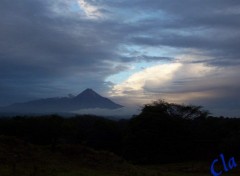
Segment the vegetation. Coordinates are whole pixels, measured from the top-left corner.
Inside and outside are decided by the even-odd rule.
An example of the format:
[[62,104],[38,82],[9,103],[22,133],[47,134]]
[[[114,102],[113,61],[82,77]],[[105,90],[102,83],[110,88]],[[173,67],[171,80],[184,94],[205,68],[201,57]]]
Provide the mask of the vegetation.
[[[19,175],[30,176],[47,175],[51,176],[94,175],[98,176],[105,175],[109,176],[128,175],[155,175],[173,176],[176,175],[209,175],[209,169],[211,162],[214,158],[218,157],[220,153],[224,153],[226,157],[235,156],[237,161],[240,156],[240,119],[236,118],[212,117],[209,113],[198,106],[182,105],[170,103],[161,100],[144,106],[141,113],[128,120],[123,120],[115,121],[95,116],[78,116],[70,118],[64,118],[57,115],[42,116],[36,117],[24,117],[0,118],[0,176]],[[228,173],[234,175],[238,170]]]

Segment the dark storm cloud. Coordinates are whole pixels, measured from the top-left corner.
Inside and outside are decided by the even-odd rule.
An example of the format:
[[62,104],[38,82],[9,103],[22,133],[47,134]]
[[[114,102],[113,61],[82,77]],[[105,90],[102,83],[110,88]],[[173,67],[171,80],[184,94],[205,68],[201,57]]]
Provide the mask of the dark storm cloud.
[[134,37],[131,39],[134,44],[144,45],[157,46],[165,45],[166,46],[182,48],[194,48],[209,51],[207,50],[212,50],[214,54],[215,52],[213,51],[219,50],[219,53],[221,50],[230,51],[234,51],[239,52],[236,50],[238,50],[240,42],[240,41],[236,38],[240,36],[235,35],[231,37],[225,38],[227,37],[221,37],[221,35],[220,34],[212,38],[208,36],[201,36],[174,34],[167,34],[164,36],[159,36],[159,38],[153,37]]
[[[7,103],[6,98],[13,102],[17,100],[21,101],[19,90],[21,90],[22,98],[31,97],[34,92],[40,92],[48,94],[51,90],[55,90],[60,82],[75,84],[76,89],[81,89],[84,87],[104,88],[104,81],[105,77],[123,70],[123,68],[127,69],[127,67],[123,66],[124,62],[134,62],[138,58],[122,57],[118,50],[119,45],[125,42],[127,34],[135,33],[136,27],[129,25],[124,26],[122,22],[118,22],[112,19],[102,20],[93,20],[81,17],[80,15],[69,12],[64,14],[64,8],[60,9],[56,9],[57,1],[35,0],[27,0],[11,2],[3,0],[0,5],[0,19],[1,23],[0,34],[0,68],[1,72],[0,77],[0,89],[9,90],[8,93],[1,91],[1,97],[5,97],[0,103],[1,104]],[[77,91],[71,89],[69,85],[60,85],[63,87],[53,95],[62,94],[66,91]],[[58,3],[66,4],[70,1],[59,0]],[[114,62],[120,63],[117,66]]]
[[154,0],[136,0],[134,1],[125,1],[108,3],[116,9],[118,5],[127,12],[129,16],[134,16],[139,15],[140,17],[133,23],[128,26],[128,30],[135,29],[135,33],[129,36],[129,42],[135,45],[152,46],[166,46],[175,48],[176,47],[184,49],[197,49],[213,57],[219,58],[220,63],[209,61],[212,64],[222,64],[224,60],[231,63],[235,62],[239,65],[240,47],[240,31],[239,33],[240,23],[239,19],[240,15],[240,3],[237,1],[222,1],[215,0],[211,1],[203,0],[196,0],[170,1],[162,0],[158,1]]
[[[181,1],[153,0],[134,0],[130,1],[124,0],[118,1],[104,0],[85,0],[88,4],[93,5],[102,16],[94,19],[84,16],[84,12],[78,12],[69,5],[76,0],[28,0],[15,1],[1,0],[0,7],[0,105],[6,104],[17,101],[23,101],[41,97],[56,96],[61,96],[71,93],[76,94],[87,86],[102,92],[110,88],[112,83],[104,81],[107,77],[128,69],[129,64],[142,61],[150,62],[157,61],[173,62],[176,54],[192,54],[193,50],[202,54],[195,54],[196,59],[182,62],[201,63],[222,67],[240,65],[240,20],[240,3],[236,1],[214,0],[210,1],[204,0],[185,0]],[[175,50],[171,55],[161,54],[170,48]],[[157,49],[158,53],[146,52],[148,48]],[[181,80],[176,80],[176,84],[180,86]],[[200,84],[197,90],[201,89]]]
[[[133,60],[137,62],[146,61],[152,62],[153,61],[172,61],[176,58],[169,57],[153,56],[144,55],[138,54],[140,55],[136,54],[135,55],[137,56],[132,55],[134,56],[126,56],[121,58],[122,60],[126,60],[130,61],[128,60]],[[124,70],[123,68],[122,70]]]
[[76,90],[81,91],[85,86],[100,87],[106,76],[119,71],[112,63],[104,62],[113,58],[121,60],[115,52],[116,46],[116,37],[112,37],[110,31],[104,30],[108,28],[107,24],[99,24],[86,19],[77,19],[70,16],[60,16],[53,12],[51,8],[55,1],[33,1],[25,0],[20,2],[16,1],[15,3],[3,0],[0,6],[0,19],[1,23],[0,34],[0,88],[1,104],[3,104],[37,96],[42,93],[50,94],[55,91],[53,95],[65,93],[69,93],[65,91],[74,91],[73,85],[66,85],[73,84]]

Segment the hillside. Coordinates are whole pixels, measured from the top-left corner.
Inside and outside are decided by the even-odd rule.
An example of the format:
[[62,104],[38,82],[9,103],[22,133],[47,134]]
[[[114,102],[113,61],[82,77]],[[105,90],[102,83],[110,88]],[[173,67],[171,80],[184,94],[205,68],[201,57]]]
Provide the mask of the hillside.
[[60,145],[56,151],[52,152],[48,146],[39,146],[26,143],[23,141],[13,137],[0,136],[0,172],[1,176],[67,176],[157,176],[161,175],[168,176],[178,175],[179,176],[183,175],[190,176],[207,176],[206,169],[202,163],[198,163],[192,164],[188,163],[182,164],[174,164],[162,166],[139,166],[133,165],[112,153],[104,151],[97,151],[81,145]]

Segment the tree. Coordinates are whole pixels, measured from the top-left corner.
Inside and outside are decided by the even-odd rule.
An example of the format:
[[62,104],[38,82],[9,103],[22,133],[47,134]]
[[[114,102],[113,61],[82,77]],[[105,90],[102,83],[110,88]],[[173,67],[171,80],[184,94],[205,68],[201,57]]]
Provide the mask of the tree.
[[152,164],[157,163],[176,162],[190,159],[195,155],[192,155],[195,137],[192,128],[192,123],[194,119],[205,119],[208,115],[208,111],[202,110],[202,106],[185,105],[181,105],[173,103],[169,103],[163,100],[160,100],[146,105],[142,108],[142,112],[137,116],[131,119],[129,125],[127,135],[125,139],[125,147],[124,154],[125,158],[137,163],[145,163]]
[[150,104],[147,104],[143,107],[142,112],[140,115],[148,115],[146,114],[153,115],[159,115],[165,117],[180,118],[187,119],[204,118],[208,117],[209,113],[208,111],[202,109],[202,106],[188,105],[172,103],[169,103],[163,100],[154,101],[154,102]]

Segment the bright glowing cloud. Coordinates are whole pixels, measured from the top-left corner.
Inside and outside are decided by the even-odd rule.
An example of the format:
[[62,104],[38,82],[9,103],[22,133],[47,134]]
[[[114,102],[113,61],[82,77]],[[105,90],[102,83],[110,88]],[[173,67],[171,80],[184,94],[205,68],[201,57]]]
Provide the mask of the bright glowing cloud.
[[[140,94],[144,100],[143,94],[145,95],[145,99],[151,100],[155,100],[158,98],[163,98],[169,101],[182,102],[188,102],[195,99],[203,98],[207,98],[217,96],[216,87],[227,85],[231,84],[225,81],[221,81],[222,75],[224,72],[224,70],[212,66],[208,66],[202,63],[170,63],[168,64],[163,64],[150,67],[136,73],[132,75],[120,84],[113,86],[111,94],[114,96],[124,96],[140,98],[139,97]],[[215,92],[211,92],[214,88]]]
[[167,82],[171,80],[174,74],[182,65],[183,64],[178,63],[175,63],[171,64],[166,64],[154,66],[147,68],[141,71],[134,74],[128,78],[128,79],[121,83],[114,86],[112,90],[113,91],[115,95],[125,95],[126,92],[133,91],[142,91],[147,84],[150,83],[158,82],[158,84],[162,84],[163,85],[167,83]]
[[88,18],[96,19],[102,16],[103,15],[99,12],[98,7],[92,5],[85,0],[78,0],[79,5],[81,8],[85,13]]

